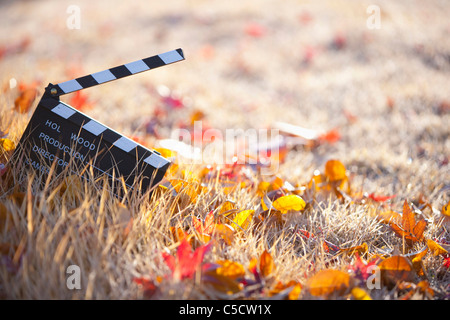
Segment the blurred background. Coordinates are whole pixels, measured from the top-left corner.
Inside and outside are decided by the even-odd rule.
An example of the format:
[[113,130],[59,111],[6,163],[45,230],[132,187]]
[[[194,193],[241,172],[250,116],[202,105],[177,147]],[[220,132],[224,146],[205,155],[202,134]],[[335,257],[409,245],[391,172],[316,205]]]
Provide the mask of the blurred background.
[[[3,100],[1,108],[13,108],[19,85],[35,85],[40,95],[48,82],[57,83],[178,48],[184,49],[186,61],[85,90],[81,97],[63,96],[62,101],[80,105],[84,112],[120,132],[148,141],[148,135],[157,134],[159,139],[168,137],[174,128],[186,126],[194,119],[203,119],[205,125],[222,130],[229,128],[271,128],[275,122],[283,122],[320,132],[338,129],[336,140],[314,154],[300,153],[303,167],[318,166],[331,156],[356,165],[365,173],[392,174],[404,169],[409,177],[412,169],[418,175],[429,176],[430,170],[438,175],[448,174],[450,89],[450,3],[446,1],[316,1],[285,0],[235,1],[199,0],[181,1],[105,1],[70,0],[0,1],[0,70]],[[23,115],[25,125],[31,113]]]

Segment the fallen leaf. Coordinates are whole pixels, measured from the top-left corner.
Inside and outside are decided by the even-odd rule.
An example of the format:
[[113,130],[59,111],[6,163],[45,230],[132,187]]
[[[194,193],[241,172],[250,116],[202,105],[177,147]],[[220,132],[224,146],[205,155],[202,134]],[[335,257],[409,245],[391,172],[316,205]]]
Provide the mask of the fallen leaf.
[[238,212],[234,219],[233,220],[234,224],[245,230],[246,229],[248,228],[253,218],[254,210],[245,210]]
[[73,94],[73,95],[69,101],[69,104],[76,109],[82,111],[87,110],[93,108],[93,104],[89,101],[87,94],[82,91],[78,91]]
[[282,282],[278,281],[276,285],[269,291],[268,295],[271,297],[285,293],[286,298],[289,300],[298,300],[298,298],[300,294],[302,289],[301,284],[294,280],[292,280],[287,283],[283,284]]
[[383,211],[377,215],[377,220],[385,224],[397,223],[402,220],[400,219],[402,218],[401,214],[395,211],[391,210],[385,210],[387,211]]
[[194,236],[190,235],[181,228],[179,227],[173,227],[173,226],[169,228],[169,229],[175,242],[180,242],[186,239],[188,241],[192,240],[190,239]]
[[346,179],[346,169],[342,162],[338,160],[330,160],[326,162],[325,167],[325,175],[328,179],[330,181],[339,181],[345,179]]
[[242,264],[233,261],[227,260],[219,260],[215,262],[220,266],[216,269],[216,274],[223,276],[236,280],[245,276],[245,270]]
[[31,42],[31,41],[30,37],[26,36],[20,40],[9,44],[0,46],[0,59],[1,59],[9,55],[11,55],[21,53],[26,50],[29,46]]
[[34,82],[30,84],[20,83],[19,86],[19,95],[15,100],[14,104],[15,106],[15,110],[20,113],[27,113],[31,107],[36,97],[38,92],[37,90],[38,82]]
[[385,196],[375,195],[374,193],[370,193],[368,196],[369,199],[371,199],[376,202],[386,202],[388,200],[392,199],[396,197],[396,195],[389,196]]
[[442,215],[447,216],[445,217],[450,217],[450,201],[445,205],[443,206],[441,211]]
[[448,254],[448,251],[441,246],[436,242],[430,239],[427,240],[427,245],[430,250],[433,254],[435,256]]
[[288,195],[277,198],[272,204],[274,208],[282,213],[286,213],[292,211],[300,211],[304,209],[306,205],[305,201],[299,196],[297,195]]
[[259,268],[260,272],[263,277],[268,277],[273,271],[275,267],[274,263],[273,258],[270,253],[266,250],[261,254],[260,259]]
[[146,278],[141,277],[139,278],[134,278],[133,281],[135,283],[142,288],[143,292],[143,297],[146,299],[150,299],[154,296],[158,289],[154,281]]
[[357,254],[359,255],[363,255],[367,253],[368,251],[368,246],[366,242],[363,243],[363,244],[356,246],[355,246],[348,248],[341,248],[338,253],[345,253],[350,256]]
[[420,220],[416,223],[414,213],[411,209],[406,200],[405,199],[403,207],[403,211],[401,223],[401,226],[400,226],[393,222],[390,223],[391,228],[396,234],[398,236],[404,239],[407,243],[407,244],[411,245],[416,242],[422,241],[424,237],[423,234],[426,228],[427,223],[424,219]]
[[245,27],[245,33],[250,36],[252,37],[259,38],[265,35],[266,33],[267,32],[265,27],[260,24],[253,22],[252,23],[248,23]]
[[326,270],[321,270],[314,275],[309,278],[306,285],[311,295],[318,297],[321,296],[327,297],[333,294],[341,295],[345,293],[349,287],[350,283],[350,278],[349,274],[338,270],[330,269],[324,269]]
[[372,299],[368,293],[367,292],[367,291],[359,287],[354,287],[351,291],[351,293],[354,299],[357,300],[372,300]]
[[214,236],[219,237],[224,240],[226,244],[231,245],[234,239],[234,230],[230,225],[226,224],[216,224],[214,231]]
[[16,148],[14,142],[9,139],[5,138],[1,138],[3,139],[0,139],[0,145],[4,151],[8,152],[14,150]]
[[227,276],[223,274],[218,270],[222,269],[220,267],[213,270],[208,271],[203,273],[201,279],[203,284],[213,288],[213,289],[222,293],[229,294],[234,294],[239,292],[243,289],[241,285],[235,278]]
[[403,281],[413,281],[413,274],[412,272],[413,268],[412,264],[409,259],[399,255],[396,255],[383,260],[378,264],[381,274],[381,278],[384,284],[389,286],[393,286],[397,283]]
[[319,143],[323,143],[326,142],[330,144],[334,144],[335,143],[341,139],[341,135],[338,129],[332,129],[328,131],[320,135],[319,135],[318,139]]
[[202,221],[198,218],[194,216],[192,216],[192,220],[194,228],[199,234],[206,234],[210,236],[214,231],[215,226],[214,219],[214,215],[213,211],[210,211],[206,216],[204,222]]
[[183,239],[177,249],[175,257],[165,252],[162,253],[164,261],[171,271],[172,279],[179,281],[188,278],[193,278],[194,274],[202,269],[202,265],[205,254],[208,252],[211,246],[211,243],[199,246],[193,253],[190,243],[185,239]]

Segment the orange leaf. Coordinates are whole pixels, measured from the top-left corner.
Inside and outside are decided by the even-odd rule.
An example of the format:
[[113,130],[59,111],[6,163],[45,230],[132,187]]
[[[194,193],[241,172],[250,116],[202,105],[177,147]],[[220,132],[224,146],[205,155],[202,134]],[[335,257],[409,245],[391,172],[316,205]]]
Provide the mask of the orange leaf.
[[32,105],[37,95],[37,90],[36,88],[38,84],[38,82],[33,82],[33,83],[29,85],[21,83],[19,87],[20,92],[18,97],[16,98],[14,103],[15,105],[15,110],[21,113],[27,113]]
[[290,289],[289,293],[284,293],[287,294],[287,299],[290,300],[298,300],[298,298],[301,292],[301,285],[297,282],[294,280],[292,280],[285,284],[281,283],[283,282],[278,281],[276,285],[270,290],[269,295],[271,297],[283,293],[281,292],[285,292],[289,289]]
[[400,237],[404,238],[409,245],[423,240],[423,234],[426,228],[427,223],[424,219],[420,220],[416,223],[415,217],[413,212],[409,206],[406,199],[403,206],[403,212],[402,216],[401,227],[395,223],[391,222],[390,226],[395,233]]
[[212,212],[211,210],[205,218],[204,222],[194,216],[192,216],[193,224],[196,231],[200,234],[204,234],[211,235],[213,232],[215,227],[213,210]]
[[341,135],[338,129],[331,129],[318,137],[318,141],[321,142],[328,142],[329,144],[333,144],[340,140],[341,139]]
[[227,224],[216,224],[214,232],[215,235],[218,236],[224,240],[226,244],[230,245],[234,239],[234,229],[230,226]]
[[270,275],[273,271],[275,267],[274,263],[273,258],[270,253],[266,250],[261,254],[260,259],[260,263],[259,265],[260,271],[263,277],[266,277]]
[[330,181],[338,181],[342,180],[346,178],[346,169],[344,165],[338,160],[330,160],[326,162],[325,167],[325,175],[328,179]]
[[341,295],[348,289],[350,282],[350,278],[349,274],[338,270],[330,269],[326,269],[320,271],[310,278],[307,282],[307,286],[311,295],[316,296],[329,296],[334,293]]
[[220,267],[216,269],[216,274],[224,276],[230,278],[234,280],[245,277],[245,270],[242,264],[233,261],[227,260],[220,260],[215,262],[220,265]]
[[240,291],[242,287],[239,282],[231,277],[226,276],[220,273],[219,268],[214,270],[205,272],[202,276],[202,283],[212,287],[217,291],[228,294],[234,294]]
[[386,224],[390,224],[392,222],[397,222],[401,220],[401,215],[397,212],[392,210],[388,210],[382,212],[377,215],[377,219],[382,223]]
[[428,248],[424,246],[424,248],[416,252],[411,253],[406,256],[411,260],[413,268],[419,276],[424,276],[425,274],[424,272],[422,259],[426,254],[428,252]]
[[410,261],[406,258],[402,256],[396,255],[381,261],[378,265],[379,269],[380,267],[382,281],[387,285],[394,285],[398,282],[403,281],[408,281],[412,280],[412,273],[413,267]]

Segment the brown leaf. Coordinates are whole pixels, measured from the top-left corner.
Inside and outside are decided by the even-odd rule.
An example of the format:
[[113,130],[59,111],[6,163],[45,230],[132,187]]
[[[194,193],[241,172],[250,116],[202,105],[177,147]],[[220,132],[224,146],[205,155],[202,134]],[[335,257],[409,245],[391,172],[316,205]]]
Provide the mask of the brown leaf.
[[381,273],[381,278],[384,284],[388,286],[393,286],[397,283],[403,281],[413,281],[413,272],[412,274],[413,267],[409,259],[399,255],[396,255],[381,261],[378,265],[380,269]]
[[366,242],[363,243],[363,244],[356,246],[355,246],[348,248],[344,248],[340,249],[338,253],[345,253],[350,256],[355,254],[359,254],[361,256],[368,252],[368,246]]

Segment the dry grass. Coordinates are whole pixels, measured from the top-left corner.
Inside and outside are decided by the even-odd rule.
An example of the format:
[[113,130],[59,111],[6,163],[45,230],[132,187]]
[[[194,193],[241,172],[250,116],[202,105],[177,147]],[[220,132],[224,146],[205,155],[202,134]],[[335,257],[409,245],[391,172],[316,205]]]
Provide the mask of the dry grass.
[[[13,111],[17,89],[9,89],[10,78],[27,83],[39,78],[42,91],[48,82],[56,83],[179,47],[184,49],[187,61],[86,91],[96,106],[85,113],[122,133],[139,137],[152,146],[157,146],[157,139],[146,134],[144,124],[159,103],[159,96],[152,90],[159,85],[165,85],[187,100],[185,109],[171,111],[170,117],[162,121],[160,132],[164,138],[195,110],[204,111],[209,126],[223,130],[230,128],[268,128],[277,120],[319,130],[340,129],[341,139],[336,144],[291,150],[276,174],[294,185],[307,183],[316,169],[321,170],[329,158],[341,159],[351,177],[353,190],[396,196],[391,202],[393,209],[400,211],[404,200],[416,202],[422,194],[435,210],[425,209],[420,214],[430,222],[425,233],[426,238],[450,238],[449,231],[441,223],[440,208],[449,201],[450,113],[443,106],[450,101],[448,86],[450,68],[449,11],[446,1],[412,1],[407,4],[378,1],[382,11],[381,30],[366,29],[366,9],[370,2],[326,1],[266,1],[263,7],[255,1],[232,4],[222,1],[189,1],[183,4],[171,1],[152,5],[114,1],[78,1],[82,11],[81,30],[67,30],[65,23],[66,3],[50,1],[2,1],[0,46],[30,36],[31,46],[24,52],[3,57],[0,61],[2,93],[0,97],[0,131],[8,130],[8,138],[17,143],[31,115]],[[169,227],[191,227],[191,215],[203,216],[228,199],[233,200],[238,208],[261,210],[256,187],[227,194],[222,185],[212,183],[194,204],[179,195],[175,197],[155,192],[152,197],[130,195],[125,208],[103,188],[90,184],[57,181],[43,190],[36,176],[13,172],[15,178],[26,175],[21,183],[15,183],[26,200],[10,198],[16,192],[3,183],[0,199],[11,217],[0,229],[0,244],[4,244],[0,266],[0,297],[8,299],[140,299],[141,293],[132,278],[146,276],[154,279],[170,274],[160,252],[177,249]],[[259,256],[266,248],[273,256],[277,267],[273,276],[284,282],[295,280],[304,285],[311,273],[312,260],[317,270],[329,267],[343,269],[355,260],[325,252],[318,241],[307,241],[294,235],[297,228],[308,230],[341,247],[348,247],[367,242],[371,253],[393,249],[407,254],[404,244],[387,226],[379,222],[367,206],[340,201],[327,194],[317,193],[311,208],[304,212],[285,215],[283,225],[278,227],[268,223],[237,233],[231,246],[219,242],[204,260],[230,259],[247,266],[251,258]],[[201,299],[218,297],[195,280],[179,282],[165,281],[156,297],[174,299]],[[442,258],[429,254],[422,260],[436,299],[448,298],[450,274],[442,267]],[[73,263],[81,268],[81,290],[68,290],[66,268]],[[268,30],[262,38],[254,38],[243,32],[250,21],[260,24]],[[383,289],[370,292],[377,299],[398,299],[396,290]],[[197,173],[204,167],[180,163],[176,177],[185,169]],[[339,33],[347,39],[344,48],[337,50],[331,45]],[[0,149],[0,162],[4,164],[12,154]],[[313,48],[312,61],[306,62],[306,48]],[[345,115],[344,110],[356,116],[358,121],[351,123]],[[264,178],[253,172],[250,180],[256,183]],[[68,73],[69,67],[82,68],[74,75]],[[312,299],[305,288],[299,298]],[[130,216],[132,220],[131,232],[125,235]],[[313,19],[309,22],[301,22],[306,13]],[[241,292],[228,298],[245,298]],[[392,108],[387,105],[388,97],[394,102]],[[259,293],[253,293],[252,298],[265,297]]]

